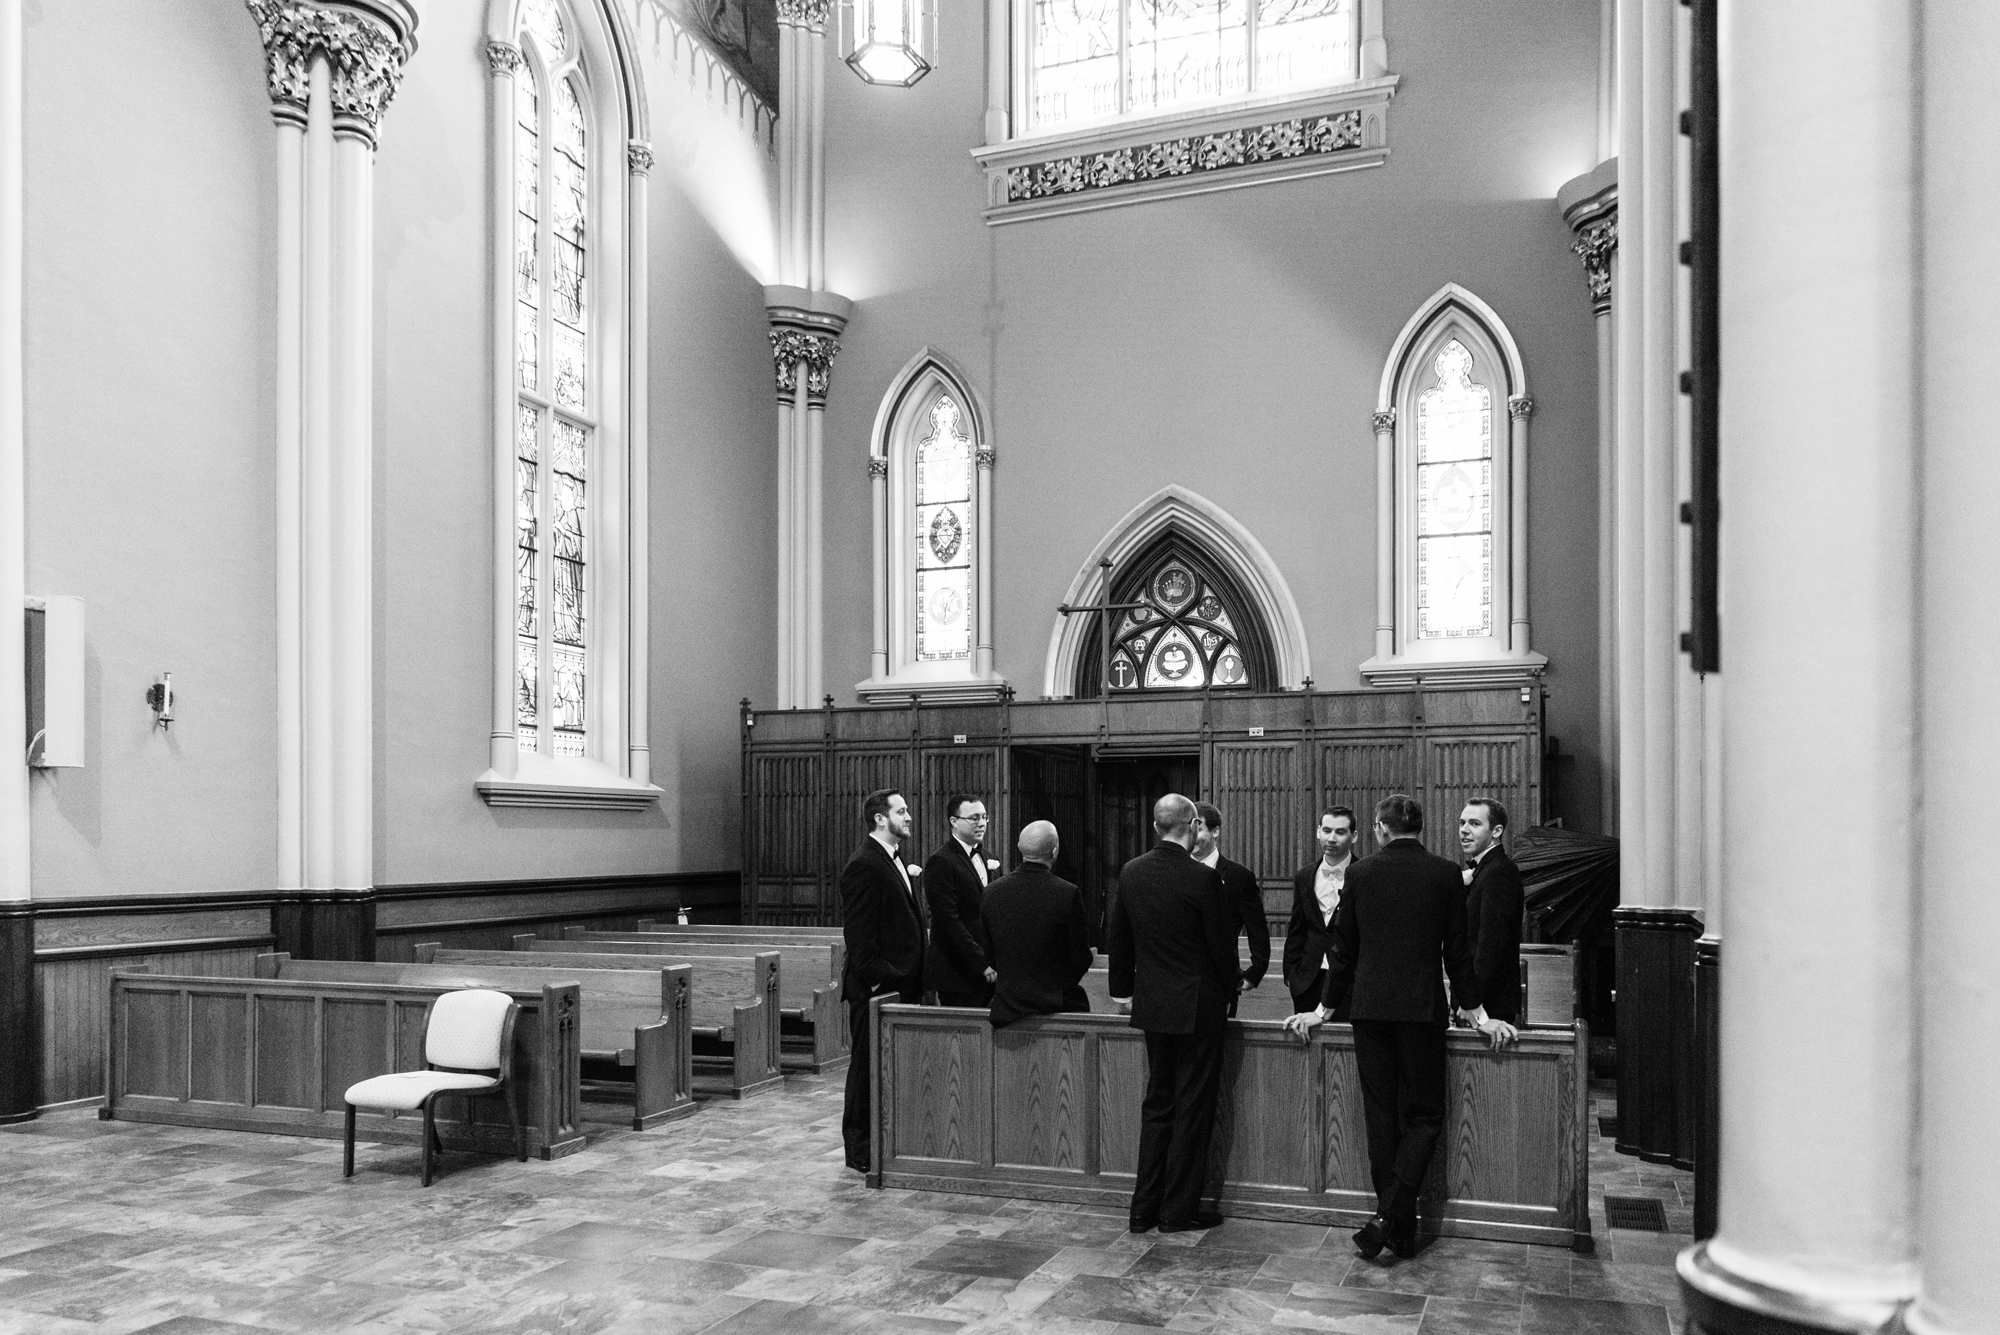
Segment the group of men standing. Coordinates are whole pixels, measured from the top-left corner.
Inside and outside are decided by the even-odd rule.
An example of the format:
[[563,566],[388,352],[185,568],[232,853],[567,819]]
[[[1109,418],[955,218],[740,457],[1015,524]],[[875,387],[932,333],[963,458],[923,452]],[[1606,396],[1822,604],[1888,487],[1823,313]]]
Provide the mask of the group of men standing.
[[[1282,971],[1295,1013],[1284,1023],[1303,1039],[1328,1019],[1352,1024],[1378,1212],[1353,1238],[1363,1256],[1415,1254],[1418,1198],[1445,1118],[1445,1033],[1452,1017],[1485,1033],[1496,1050],[1514,1039],[1520,1004],[1521,875],[1501,845],[1509,817],[1499,801],[1469,801],[1458,819],[1465,868],[1423,849],[1423,809],[1414,798],[1394,794],[1374,811],[1375,856],[1356,859],[1357,819],[1348,807],[1328,807],[1318,822],[1319,860],[1295,874]],[[1053,824],[1033,821],[1020,834],[1021,865],[1008,876],[984,848],[989,814],[977,794],[955,794],[946,801],[951,835],[919,870],[902,857],[912,820],[903,795],[885,789],[863,801],[868,836],[841,874],[851,1050],[843,1131],[848,1166],[869,1171],[869,1000],[888,994],[913,1005],[933,993],[940,1005],[986,1007],[996,1028],[1035,1015],[1090,1010],[1081,980],[1093,961],[1082,895],[1053,872],[1060,842]],[[1129,1226],[1134,1233],[1214,1228],[1221,1216],[1200,1209],[1221,1087],[1224,1034],[1241,992],[1260,985],[1269,966],[1270,938],[1257,877],[1217,849],[1221,812],[1170,793],[1152,811],[1155,847],[1122,867],[1106,935],[1110,997],[1144,1034],[1148,1073]]]

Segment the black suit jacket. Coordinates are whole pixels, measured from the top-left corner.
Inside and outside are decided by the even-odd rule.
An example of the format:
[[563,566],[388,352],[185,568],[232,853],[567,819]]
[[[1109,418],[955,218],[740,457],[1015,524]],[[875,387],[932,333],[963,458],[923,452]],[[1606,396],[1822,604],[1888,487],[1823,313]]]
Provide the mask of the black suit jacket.
[[1517,866],[1503,848],[1495,847],[1480,860],[1466,892],[1466,915],[1474,963],[1483,1003],[1489,1016],[1513,1023],[1519,1020],[1521,993],[1520,943],[1525,902],[1524,883]]
[[1217,872],[1198,862],[1180,845],[1166,841],[1122,867],[1109,935],[1111,995],[1132,998],[1131,1026],[1152,1032],[1185,1034],[1223,1030],[1238,977],[1237,920]]
[[925,934],[915,898],[907,889],[888,852],[873,836],[866,838],[844,866],[839,879],[846,961],[842,985],[845,1000],[861,1001],[888,988],[910,995],[922,993]]
[[924,964],[925,989],[941,992],[977,994],[983,1001],[991,992],[984,975],[989,962],[981,916],[981,902],[986,889],[964,848],[955,838],[949,838],[925,863],[921,889],[928,907],[930,936]]
[[1295,873],[1293,879],[1293,903],[1284,942],[1283,972],[1287,989],[1296,994],[1311,986],[1326,964],[1326,956],[1331,942],[1331,924],[1324,918],[1317,897],[1317,872],[1322,863],[1318,859]]
[[1466,927],[1464,885],[1459,865],[1428,853],[1415,837],[1394,839],[1373,856],[1351,863],[1333,926],[1322,1005],[1332,1008],[1345,997],[1352,1020],[1446,1024],[1449,1014],[1443,974],[1450,978],[1452,996],[1469,1009],[1481,1000]]
[[1248,937],[1250,962],[1240,970],[1241,979],[1250,987],[1258,987],[1267,971],[1271,954],[1269,926],[1263,906],[1262,891],[1255,874],[1245,866],[1220,855],[1216,869],[1220,875],[1240,932]]
[[990,1020],[996,1028],[1033,1015],[1090,1011],[1089,999],[1079,982],[1093,961],[1083,899],[1077,887],[1058,877],[1044,863],[1024,862],[1018,870],[993,882],[986,890],[981,910],[990,959],[998,975],[990,1005]]

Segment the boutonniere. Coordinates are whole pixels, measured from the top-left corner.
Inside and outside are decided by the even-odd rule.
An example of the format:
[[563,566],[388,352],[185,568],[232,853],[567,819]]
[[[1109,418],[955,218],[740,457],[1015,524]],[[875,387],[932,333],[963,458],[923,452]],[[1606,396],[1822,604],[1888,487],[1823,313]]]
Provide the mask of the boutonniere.
[[986,864],[989,871],[999,871],[1001,868],[1001,864],[997,859],[987,858]]
[[920,876],[923,872],[923,868],[917,864],[911,863],[906,863],[905,868],[906,872],[909,876],[914,877]]
[[1469,867],[1462,870],[1463,883],[1469,887],[1474,878],[1476,869]]

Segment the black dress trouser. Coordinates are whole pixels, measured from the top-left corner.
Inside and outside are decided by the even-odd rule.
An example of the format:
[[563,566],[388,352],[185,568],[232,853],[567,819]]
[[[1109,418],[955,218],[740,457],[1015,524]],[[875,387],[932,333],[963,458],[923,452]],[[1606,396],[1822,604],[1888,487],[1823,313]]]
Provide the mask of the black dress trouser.
[[1147,1083],[1142,1105],[1135,1187],[1129,1218],[1136,1224],[1191,1223],[1198,1213],[1216,1117],[1223,1064],[1224,1031],[1187,1034],[1146,1032]]
[[[871,1137],[871,1054],[872,1036],[869,1027],[869,998],[864,995],[860,1000],[849,999],[847,1005],[850,1052],[850,1063],[846,1079],[842,1127],[846,1165],[865,1172],[870,1168]],[[906,992],[899,993],[896,1000],[916,1005],[921,999],[920,993]]]
[[1356,1020],[1352,1024],[1364,1111],[1372,1180],[1378,1197],[1378,1212],[1393,1225],[1415,1222],[1417,1200],[1443,1127],[1446,1093],[1446,1030],[1443,1024]]

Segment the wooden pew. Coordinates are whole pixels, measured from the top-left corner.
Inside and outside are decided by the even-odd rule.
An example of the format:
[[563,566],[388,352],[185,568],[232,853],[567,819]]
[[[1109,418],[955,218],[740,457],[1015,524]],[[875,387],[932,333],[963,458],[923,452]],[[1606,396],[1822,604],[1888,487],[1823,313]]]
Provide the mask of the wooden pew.
[[297,960],[284,952],[260,954],[255,961],[255,976],[315,982],[367,983],[384,980],[450,988],[529,990],[550,982],[575,982],[580,986],[581,1020],[579,1043],[583,1062],[617,1068],[634,1086],[633,1130],[641,1130],[694,1113],[690,1019],[691,967],[657,968],[645,975],[624,971],[542,967],[503,967]]
[[1567,944],[1522,944],[1521,952],[1523,1000],[1521,1011],[1524,1025],[1566,1028],[1579,1018],[1578,1001],[1579,986],[1578,975],[1579,958],[1575,946]]
[[[657,957],[646,966],[654,970],[686,964],[692,969],[689,1009],[693,1055],[703,1066],[727,1069],[726,1093],[738,1098],[780,1087],[784,1076],[780,1064],[781,1036],[779,1003],[782,972],[777,951],[767,950],[746,957],[691,960]],[[554,968],[568,976],[583,967],[569,962],[546,966],[538,957],[518,952],[487,952],[502,960],[494,967]],[[419,942],[414,948],[420,965],[436,962],[441,949],[437,942]]]
[[[117,969],[111,974],[106,1103],[101,1118],[340,1139],[344,1128],[344,1090],[357,1081],[385,1073],[422,1069],[425,1029],[431,1002],[451,987],[395,982],[346,983],[260,978],[181,976]],[[585,1147],[579,1124],[581,1003],[577,983],[546,983],[507,992],[522,1008],[514,1030],[511,1092],[473,1099],[467,1120],[439,1120],[438,1131],[446,1147],[513,1156],[516,1144],[501,1097],[513,1097],[533,1153],[548,1160]],[[422,1115],[362,1110],[357,1134],[367,1139],[420,1145]]]
[[668,932],[692,936],[701,935],[726,937],[751,934],[766,940],[806,940],[811,939],[840,941],[845,939],[841,927],[805,926],[765,926],[730,924],[679,924],[671,920],[639,919],[637,930],[643,933]]
[[[1126,1208],[1133,1185],[1145,1072],[1144,1036],[1119,1015],[1059,1015],[1026,1020],[996,1031],[975,1011],[902,1005],[878,998],[870,1006],[873,1040],[872,1187],[944,1191]],[[1593,1249],[1588,1206],[1587,1030],[1580,1022],[1572,1030],[1524,1029],[1518,1045],[1494,1054],[1478,1034],[1455,1030],[1447,1037],[1450,1108],[1420,1207],[1425,1230],[1446,1235]],[[1222,1104],[1206,1195],[1224,1215],[1346,1227],[1364,1223],[1375,1211],[1351,1026],[1327,1023],[1304,1044],[1273,1021],[1238,1021],[1226,1039]]]
[[844,965],[844,947],[838,940],[803,942],[691,940],[659,934],[571,931],[561,941],[520,933],[513,938],[516,949],[538,953],[600,953],[640,954],[695,963],[747,958],[774,950],[781,956],[783,980],[779,1012],[784,1031],[804,1039],[811,1046],[803,1067],[817,1073],[844,1069],[849,1059],[850,1043],[840,975]]
[[[697,1051],[701,1056],[735,1055],[722,1024],[710,1024],[702,1003],[706,994],[724,995],[745,988],[761,988],[772,1005],[755,1020],[762,1030],[757,1059],[763,1061],[767,1052],[775,1080],[781,1080],[781,1001],[793,983],[776,951],[766,950],[731,955],[687,956],[641,951],[618,952],[594,949],[561,949],[566,943],[521,934],[515,937],[516,950],[482,950],[444,947],[437,943],[418,943],[415,948],[419,962],[457,967],[554,969],[567,974],[582,971],[657,971],[664,967],[692,969],[696,982],[693,1033]],[[775,990],[763,971],[768,966],[777,980]],[[755,969],[755,976],[745,983],[742,970]]]

